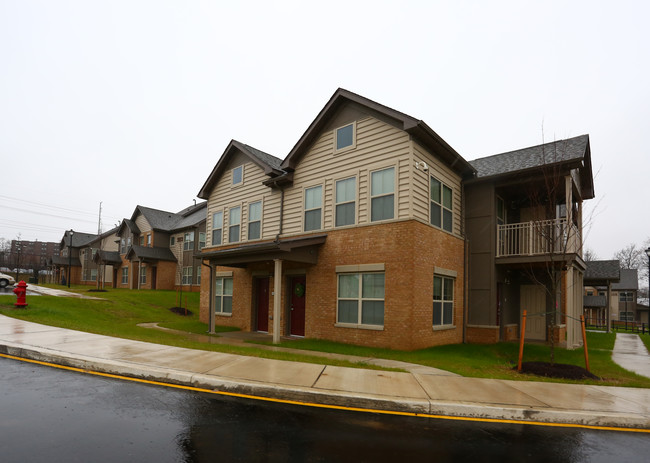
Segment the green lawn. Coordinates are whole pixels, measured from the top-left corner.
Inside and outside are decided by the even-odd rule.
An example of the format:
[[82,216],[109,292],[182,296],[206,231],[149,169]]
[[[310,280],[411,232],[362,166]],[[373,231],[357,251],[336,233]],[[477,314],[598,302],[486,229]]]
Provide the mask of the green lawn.
[[[145,291],[112,289],[104,293],[89,293],[86,286],[74,286],[71,290],[106,299],[97,301],[47,296],[28,296],[28,309],[17,309],[13,307],[15,296],[0,296],[0,313],[9,316],[39,323],[136,340],[207,350],[213,350],[268,358],[347,366],[360,366],[349,362],[335,361],[307,355],[269,351],[251,344],[247,347],[203,343],[192,340],[185,336],[136,326],[141,323],[157,322],[162,326],[191,333],[206,334],[208,326],[198,320],[199,293],[183,293],[183,305],[194,314],[181,317],[168,309],[178,305],[177,293],[173,291]],[[501,343],[489,345],[465,344],[441,346],[410,352],[371,348],[310,339],[283,342],[281,346],[308,351],[320,351],[375,358],[384,358],[436,367],[466,376],[517,380],[560,381],[519,374],[513,368],[517,364],[519,347],[518,343]],[[650,388],[650,380],[622,369],[610,359],[616,334],[588,332],[588,341],[591,372],[604,379],[600,381],[585,380],[580,383]],[[584,366],[584,349],[572,350],[556,349],[556,362]],[[525,344],[524,361],[549,361],[549,347],[537,344]],[[650,335],[645,335],[641,337],[649,346]],[[233,330],[227,327],[217,327],[217,331]]]

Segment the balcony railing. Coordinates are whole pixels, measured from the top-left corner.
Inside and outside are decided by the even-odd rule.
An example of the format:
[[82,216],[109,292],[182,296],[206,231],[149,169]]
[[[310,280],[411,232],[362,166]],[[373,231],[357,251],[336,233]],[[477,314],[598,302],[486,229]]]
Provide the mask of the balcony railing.
[[566,218],[499,225],[497,231],[497,246],[496,257],[536,256],[557,254],[580,253],[581,245],[581,238],[579,229],[573,224],[568,225]]

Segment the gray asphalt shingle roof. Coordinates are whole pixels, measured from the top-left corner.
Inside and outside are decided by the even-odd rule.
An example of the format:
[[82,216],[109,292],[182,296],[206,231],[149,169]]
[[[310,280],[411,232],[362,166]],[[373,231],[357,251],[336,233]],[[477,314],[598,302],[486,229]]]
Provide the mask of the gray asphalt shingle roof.
[[481,178],[517,172],[542,166],[571,161],[580,161],[585,155],[589,141],[588,135],[582,135],[577,137],[552,142],[495,155],[477,159],[469,162],[477,171],[477,177]]
[[607,300],[606,296],[593,295],[591,296],[583,296],[583,307],[590,307],[594,308],[605,307],[607,306]]
[[584,276],[584,280],[585,284],[589,284],[590,281],[598,282],[607,280],[612,281],[618,281],[620,278],[620,262],[617,260],[609,260],[605,261],[591,261],[586,263],[587,267]]
[[160,260],[169,261],[176,261],[176,258],[172,252],[169,248],[157,247],[144,247],[146,246],[133,245],[127,253],[126,258],[131,260],[131,256],[134,255],[140,259]]
[[243,146],[253,155],[258,159],[272,168],[277,170],[281,170],[282,159],[280,159],[274,156],[257,149],[249,145],[242,143]]
[[612,290],[638,290],[638,271],[635,269],[620,269],[620,282],[612,284]]

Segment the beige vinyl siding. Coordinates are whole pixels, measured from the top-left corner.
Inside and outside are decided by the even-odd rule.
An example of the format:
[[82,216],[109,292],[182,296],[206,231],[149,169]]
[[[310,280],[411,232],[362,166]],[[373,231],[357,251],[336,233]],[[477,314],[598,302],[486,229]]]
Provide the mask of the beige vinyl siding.
[[261,240],[274,239],[279,229],[280,193],[262,184],[268,178],[260,168],[252,162],[243,164],[243,173],[244,185],[232,187],[231,167],[227,168],[212,191],[208,200],[206,227],[206,248],[212,246],[212,217],[215,212],[223,211],[222,245],[228,245],[228,228],[230,224],[229,212],[232,207],[241,206],[240,233],[240,243],[247,241],[248,232],[247,228],[248,222],[248,204],[258,201],[262,201]]
[[357,177],[356,224],[369,224],[369,203],[370,199],[369,178],[371,171],[395,166],[395,202],[396,206],[395,219],[409,218],[410,204],[409,183],[410,153],[410,144],[408,134],[372,117],[365,117],[356,122],[356,148],[339,153],[334,154],[334,129],[324,132],[300,161],[294,174],[294,186],[285,192],[284,234],[298,234],[303,232],[304,210],[304,188],[323,184],[323,225],[325,230],[334,227],[334,189],[336,180],[352,177]]
[[[135,220],[136,225],[140,231],[141,236],[148,232],[152,229],[150,225],[146,219],[143,214],[138,214],[138,215]],[[135,244],[139,244],[139,242],[137,243],[132,243]],[[145,240],[145,246],[146,244],[146,238]]]
[[439,160],[418,144],[413,141],[413,149],[415,158],[414,162],[425,161],[428,167],[428,171],[417,170],[413,167],[411,183],[413,188],[413,198],[412,205],[414,217],[423,221],[429,224],[429,206],[430,208],[429,178],[432,176],[442,182],[453,190],[453,233],[457,235],[461,234],[461,177],[456,174]]

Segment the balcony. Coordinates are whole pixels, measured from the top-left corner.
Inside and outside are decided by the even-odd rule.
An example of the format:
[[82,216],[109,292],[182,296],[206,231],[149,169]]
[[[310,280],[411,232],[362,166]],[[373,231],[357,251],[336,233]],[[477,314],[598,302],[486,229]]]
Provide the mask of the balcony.
[[496,257],[514,257],[577,254],[581,254],[582,241],[580,230],[572,222],[569,226],[566,218],[499,225],[497,229],[497,242]]

